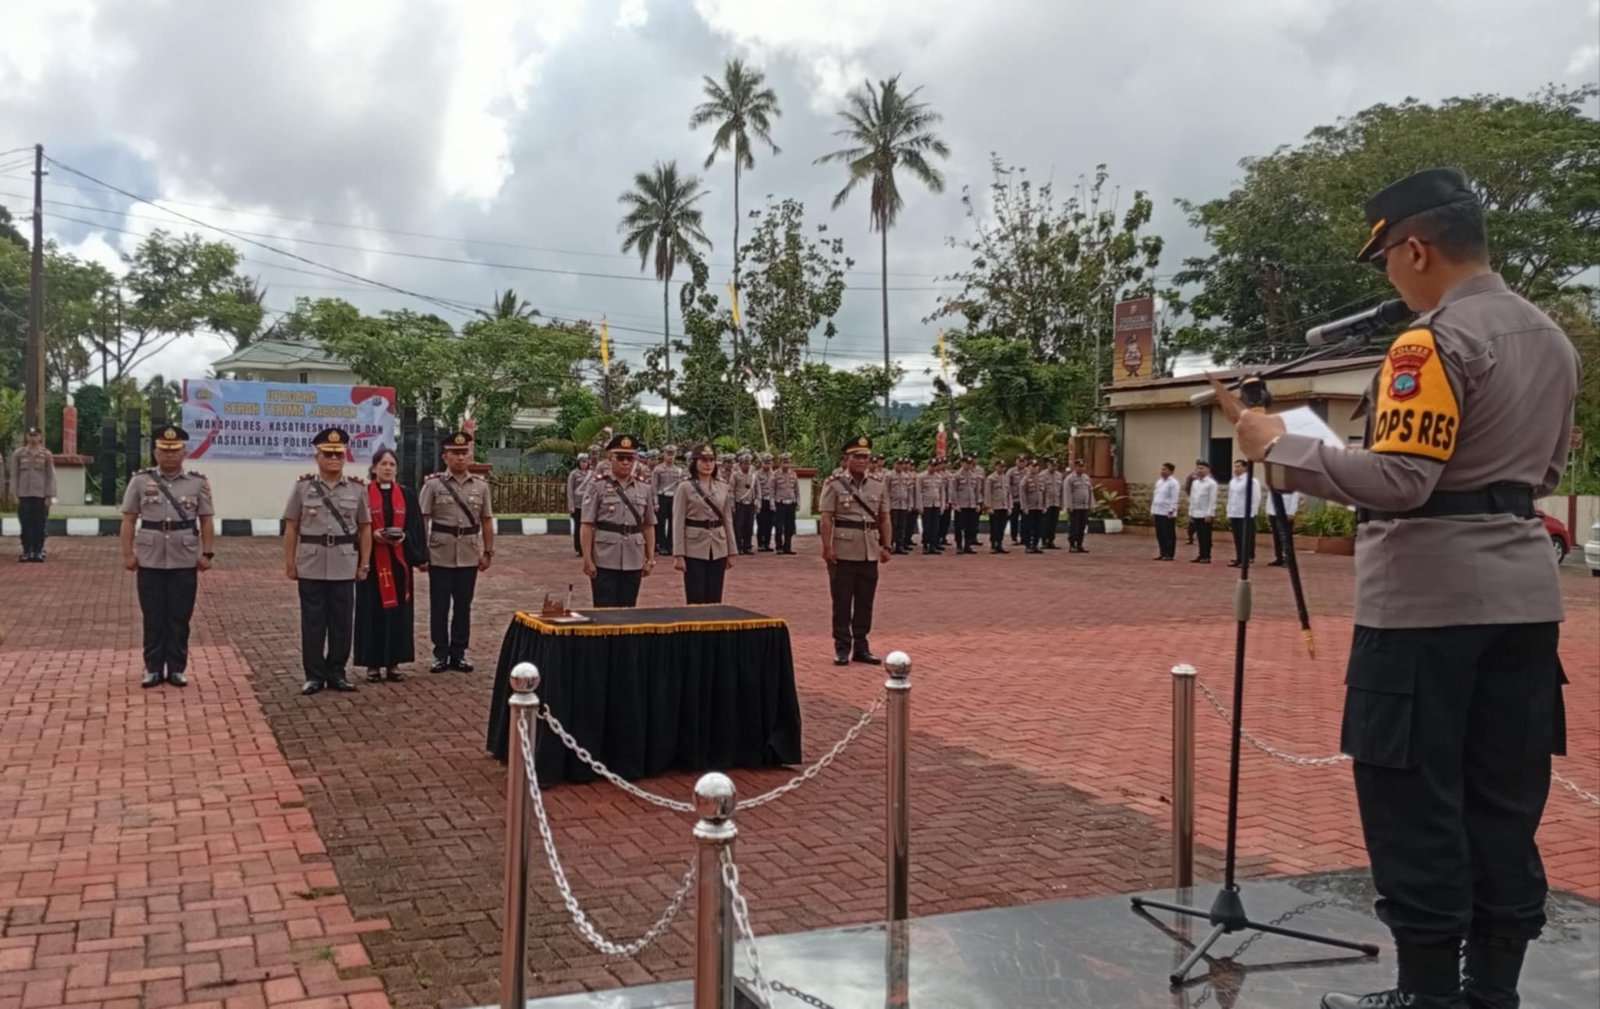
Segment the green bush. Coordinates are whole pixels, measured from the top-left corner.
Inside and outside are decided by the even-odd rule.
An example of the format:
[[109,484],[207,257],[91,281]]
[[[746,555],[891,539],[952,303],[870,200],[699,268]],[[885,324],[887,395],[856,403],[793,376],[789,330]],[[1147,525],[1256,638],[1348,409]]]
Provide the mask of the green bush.
[[1305,514],[1300,521],[1300,528],[1305,535],[1324,537],[1349,537],[1355,534],[1355,513],[1342,505],[1325,504]]

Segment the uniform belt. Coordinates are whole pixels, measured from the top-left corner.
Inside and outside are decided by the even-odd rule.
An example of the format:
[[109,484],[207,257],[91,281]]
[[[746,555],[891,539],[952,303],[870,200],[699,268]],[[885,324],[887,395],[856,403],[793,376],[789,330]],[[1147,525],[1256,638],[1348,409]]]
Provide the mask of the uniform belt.
[[150,530],[163,532],[182,531],[197,531],[197,526],[194,519],[187,520],[141,520],[140,525],[141,530]]
[[608,522],[598,521],[593,524],[597,530],[605,531],[619,534],[628,535],[637,533],[641,530],[639,526]]
[[1357,508],[1356,519],[1358,523],[1429,517],[1442,517],[1493,514],[1512,514],[1525,519],[1535,518],[1533,489],[1525,485],[1507,484],[1495,484],[1483,489],[1466,491],[1436,491],[1418,508],[1400,512]]
[[686,519],[685,524],[690,527],[710,530],[722,527],[723,523],[713,520],[706,520]]
[[476,525],[462,526],[448,525],[435,522],[430,529],[434,532],[459,536],[477,534],[480,530],[480,526]]
[[861,529],[867,529],[867,523],[862,519],[836,518],[834,524],[838,528]]
[[303,544],[313,544],[329,546],[352,544],[356,542],[356,535],[322,534],[300,534],[299,541]]

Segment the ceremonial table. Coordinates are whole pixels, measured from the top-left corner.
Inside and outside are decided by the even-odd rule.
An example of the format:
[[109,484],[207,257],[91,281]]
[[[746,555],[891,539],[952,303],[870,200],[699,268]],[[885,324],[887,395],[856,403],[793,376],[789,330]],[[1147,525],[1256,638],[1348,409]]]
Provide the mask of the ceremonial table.
[[[516,612],[505,635],[496,672],[486,738],[487,749],[502,763],[507,757],[509,673],[516,664],[530,661],[540,669],[539,698],[556,718],[595,758],[624,778],[635,779],[665,772],[792,765],[801,760],[801,723],[788,629],[784,621],[731,605],[698,605],[656,608],[599,609],[584,611],[589,623],[565,623],[528,612]],[[534,763],[540,784],[593,780],[596,775],[573,755],[546,725],[539,726]]]

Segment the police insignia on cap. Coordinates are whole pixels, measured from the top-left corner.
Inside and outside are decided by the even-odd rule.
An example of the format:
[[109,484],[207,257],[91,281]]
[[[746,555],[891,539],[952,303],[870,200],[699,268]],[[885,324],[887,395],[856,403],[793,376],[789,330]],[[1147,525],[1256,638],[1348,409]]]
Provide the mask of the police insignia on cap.
[[632,448],[633,444],[631,439],[627,437],[623,437],[621,440],[621,448]]
[[342,436],[341,432],[336,430],[328,432],[328,442],[335,444],[340,444],[342,441]]
[[171,427],[167,427],[163,433],[163,437],[168,440],[174,440],[178,437],[175,429]]

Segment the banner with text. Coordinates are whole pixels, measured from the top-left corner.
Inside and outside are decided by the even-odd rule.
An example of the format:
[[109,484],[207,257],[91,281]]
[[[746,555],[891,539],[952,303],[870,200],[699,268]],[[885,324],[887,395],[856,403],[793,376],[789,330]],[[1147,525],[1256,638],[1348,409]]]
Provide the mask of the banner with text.
[[1142,297],[1116,303],[1114,311],[1114,328],[1113,385],[1153,378],[1154,356],[1154,298]]
[[350,435],[349,461],[365,465],[380,445],[395,447],[395,393],[391,387],[323,385],[191,378],[183,383],[182,424],[189,434],[189,454],[192,459],[239,459],[304,461],[312,458],[312,436],[329,427],[340,427]]

